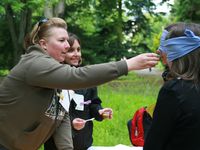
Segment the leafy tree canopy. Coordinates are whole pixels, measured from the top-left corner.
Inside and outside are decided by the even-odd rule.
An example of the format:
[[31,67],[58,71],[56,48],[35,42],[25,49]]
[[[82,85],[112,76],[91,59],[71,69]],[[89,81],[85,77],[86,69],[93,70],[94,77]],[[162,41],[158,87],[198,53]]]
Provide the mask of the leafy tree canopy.
[[[20,57],[20,55],[24,53],[23,44],[23,40],[26,34],[30,31],[32,27],[42,16],[51,17],[61,17],[67,21],[68,25],[68,31],[75,33],[81,38],[83,54],[85,64],[94,63],[98,63],[113,60],[118,60],[124,56],[129,57],[139,53],[153,51],[152,42],[148,39],[152,38],[152,33],[160,33],[160,30],[155,30],[155,21],[162,21],[158,19],[159,14],[153,13],[156,6],[152,0],[51,0],[53,1],[45,0],[1,0],[0,7],[0,23],[1,27],[0,32],[0,66],[4,68],[10,68],[15,65]],[[156,18],[153,23],[151,22],[154,17]],[[8,59],[5,61],[5,57]]]

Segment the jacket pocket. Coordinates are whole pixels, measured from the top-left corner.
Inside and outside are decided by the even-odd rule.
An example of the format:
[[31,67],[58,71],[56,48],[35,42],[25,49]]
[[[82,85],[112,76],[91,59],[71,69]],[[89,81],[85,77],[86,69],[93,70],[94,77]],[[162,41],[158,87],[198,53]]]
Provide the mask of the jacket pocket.
[[44,116],[40,123],[33,124],[32,126],[24,130],[21,135],[15,142],[14,147],[15,145],[15,149],[24,150],[37,150],[45,141],[52,132],[52,129],[53,131],[55,125],[55,121],[50,118],[49,118],[46,116]]

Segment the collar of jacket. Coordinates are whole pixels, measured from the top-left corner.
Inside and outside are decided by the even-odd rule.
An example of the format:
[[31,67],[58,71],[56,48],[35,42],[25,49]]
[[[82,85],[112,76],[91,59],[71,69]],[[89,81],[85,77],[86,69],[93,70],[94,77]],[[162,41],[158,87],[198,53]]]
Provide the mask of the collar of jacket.
[[28,48],[26,52],[27,53],[29,53],[33,51],[37,51],[41,52],[45,54],[49,54],[43,49],[42,48],[39,44],[35,44],[37,45],[33,45],[29,47]]

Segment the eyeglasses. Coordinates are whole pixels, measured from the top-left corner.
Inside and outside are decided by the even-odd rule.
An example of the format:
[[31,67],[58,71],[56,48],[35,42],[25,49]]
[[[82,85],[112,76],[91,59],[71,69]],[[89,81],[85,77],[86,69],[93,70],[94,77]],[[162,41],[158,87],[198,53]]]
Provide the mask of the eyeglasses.
[[43,18],[45,19],[41,19],[38,23],[38,27],[42,26],[41,25],[49,20],[48,18]]

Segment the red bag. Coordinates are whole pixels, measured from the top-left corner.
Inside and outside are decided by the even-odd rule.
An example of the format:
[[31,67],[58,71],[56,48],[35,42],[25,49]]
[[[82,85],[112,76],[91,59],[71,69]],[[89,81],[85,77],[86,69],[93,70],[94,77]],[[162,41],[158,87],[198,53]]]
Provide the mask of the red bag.
[[130,120],[129,120],[127,124],[129,132],[129,137],[132,144],[132,145],[137,146],[142,146],[144,145],[144,141],[149,130],[151,125],[152,119],[151,115],[147,112],[146,107],[141,107],[143,108],[138,109],[134,114],[133,118]]

